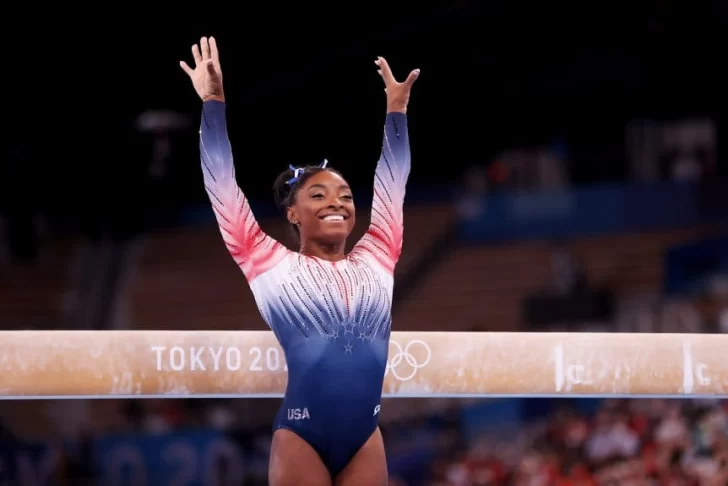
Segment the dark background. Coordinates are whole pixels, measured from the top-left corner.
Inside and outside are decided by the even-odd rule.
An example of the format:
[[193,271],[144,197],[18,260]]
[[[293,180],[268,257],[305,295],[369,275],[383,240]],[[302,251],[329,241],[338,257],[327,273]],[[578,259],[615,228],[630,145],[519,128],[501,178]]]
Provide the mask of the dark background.
[[[373,61],[378,54],[387,57],[396,75],[402,78],[414,67],[423,70],[410,102],[414,164],[412,186],[457,180],[465,166],[488,163],[498,150],[561,139],[570,144],[572,152],[571,182],[579,184],[625,179],[624,123],[633,117],[670,118],[707,114],[717,119],[721,140],[725,138],[721,109],[725,96],[726,11],[724,2],[642,2],[628,7],[600,4],[579,7],[498,2],[457,1],[426,6],[412,2],[374,2],[353,6],[267,4],[160,8],[84,8],[32,7],[7,18],[11,25],[6,37],[6,154],[1,177],[4,209],[14,211],[44,210],[72,221],[89,212],[127,215],[131,226],[152,195],[169,205],[205,200],[199,176],[195,131],[201,105],[177,61],[191,61],[190,47],[202,35],[215,35],[220,47],[229,111],[229,123],[240,183],[251,198],[271,203],[270,188],[275,176],[289,164],[317,163],[325,157],[357,186],[369,186],[379,150],[385,98]],[[192,127],[175,135],[174,154],[162,185],[144,185],[151,143],[134,129],[134,119],[146,109],[172,109],[192,117]]]

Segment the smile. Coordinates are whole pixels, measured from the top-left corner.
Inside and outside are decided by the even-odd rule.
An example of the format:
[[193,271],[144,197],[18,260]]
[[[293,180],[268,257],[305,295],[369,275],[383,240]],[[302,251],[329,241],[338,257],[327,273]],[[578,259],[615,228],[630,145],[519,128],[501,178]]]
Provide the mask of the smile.
[[322,220],[327,221],[343,221],[346,219],[343,215],[337,214],[335,215],[328,215],[321,218]]

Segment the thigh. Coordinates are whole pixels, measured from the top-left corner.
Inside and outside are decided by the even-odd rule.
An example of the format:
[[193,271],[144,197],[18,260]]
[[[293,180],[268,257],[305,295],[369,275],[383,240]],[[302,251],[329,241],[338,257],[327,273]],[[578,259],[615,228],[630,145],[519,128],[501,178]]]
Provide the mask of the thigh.
[[319,455],[312,446],[292,431],[285,429],[275,430],[272,441],[269,464],[269,486],[326,486],[331,485],[331,478]]
[[384,445],[381,432],[378,427],[367,441],[358,451],[343,471],[337,476],[334,484],[337,486],[386,486],[388,483],[388,472]]

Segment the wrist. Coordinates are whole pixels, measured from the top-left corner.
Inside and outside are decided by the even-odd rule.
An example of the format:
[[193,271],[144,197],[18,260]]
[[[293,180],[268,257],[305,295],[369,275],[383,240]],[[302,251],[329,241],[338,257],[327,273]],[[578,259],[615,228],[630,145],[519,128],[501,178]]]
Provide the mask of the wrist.
[[387,113],[401,113],[406,114],[407,110],[407,105],[406,103],[396,102],[388,102],[387,105]]
[[202,98],[203,104],[204,102],[213,101],[217,101],[223,103],[225,103],[225,99],[224,95],[209,95]]

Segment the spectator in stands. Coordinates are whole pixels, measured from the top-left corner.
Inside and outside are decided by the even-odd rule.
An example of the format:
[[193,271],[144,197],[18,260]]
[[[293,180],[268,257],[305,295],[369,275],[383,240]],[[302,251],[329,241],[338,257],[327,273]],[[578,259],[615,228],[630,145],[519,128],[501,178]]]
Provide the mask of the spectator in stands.
[[555,244],[552,251],[552,258],[551,262],[553,281],[553,286],[557,294],[564,295],[573,295],[587,290],[588,286],[588,282],[586,272],[584,266],[570,250],[564,246],[559,244]]
[[485,169],[479,166],[472,166],[465,173],[461,184],[462,190],[458,196],[457,207],[458,213],[462,219],[475,219],[481,216],[485,210],[488,185],[487,177]]
[[[728,480],[728,402],[641,400],[605,401],[591,425],[582,417],[572,413],[562,414],[552,417],[545,433],[535,440],[518,461],[508,467],[490,470],[485,474],[477,476],[473,458],[478,457],[477,449],[461,450],[449,464],[439,465],[440,476],[430,484],[451,486],[462,484],[475,485],[478,477],[482,478],[482,484],[510,484],[518,486],[631,485],[660,484],[724,486]],[[507,445],[501,440],[493,450],[504,451]],[[507,465],[496,457],[491,457],[490,464]]]

